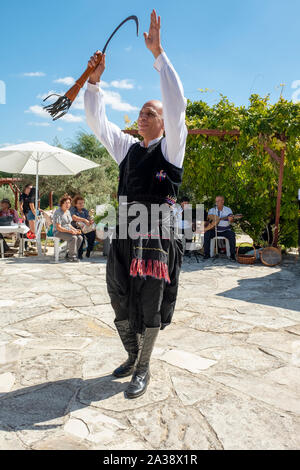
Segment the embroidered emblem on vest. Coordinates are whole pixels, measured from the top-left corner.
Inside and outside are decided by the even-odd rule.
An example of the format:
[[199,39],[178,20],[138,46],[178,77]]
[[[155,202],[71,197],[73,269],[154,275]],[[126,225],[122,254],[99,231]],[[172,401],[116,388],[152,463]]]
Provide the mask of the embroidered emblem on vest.
[[156,173],[156,177],[160,182],[164,180],[165,179],[167,175],[165,171],[164,173],[164,170],[160,170],[162,171]]
[[176,204],[177,198],[173,196],[168,195],[165,199],[167,204],[173,205]]

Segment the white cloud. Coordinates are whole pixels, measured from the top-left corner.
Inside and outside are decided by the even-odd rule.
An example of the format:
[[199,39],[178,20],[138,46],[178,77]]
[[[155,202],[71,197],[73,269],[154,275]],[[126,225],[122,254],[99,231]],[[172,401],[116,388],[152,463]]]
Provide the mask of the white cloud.
[[57,130],[60,132],[64,131],[63,130],[63,128],[61,127],[57,127]]
[[44,118],[48,118],[50,117],[49,115],[41,106],[37,105],[32,105],[34,106],[30,106],[28,110],[25,111],[25,113],[31,113]]
[[62,84],[71,86],[72,85],[75,83],[75,79],[72,77],[63,77],[65,78],[60,78],[53,81],[55,83],[62,83]]
[[104,96],[104,100],[105,104],[109,105],[113,109],[119,111],[131,112],[132,111],[136,111],[140,108],[135,107],[128,103],[122,101],[122,99],[119,93],[117,92],[112,91],[108,90],[103,90]]
[[48,97],[48,96],[52,94],[57,94],[62,95],[65,93],[63,92],[59,92],[52,90],[51,89],[48,93],[40,94],[39,93],[36,97],[39,99],[42,99],[43,100]]
[[110,85],[108,82],[101,80],[100,84],[101,88],[108,88]]
[[132,48],[132,46],[129,46],[123,49],[127,52],[131,52]]
[[15,143],[13,143],[7,142],[9,143],[4,143],[0,144],[0,147],[6,147],[15,145]]
[[28,122],[28,125],[32,126],[41,127],[46,127],[50,126],[50,123],[46,122]]
[[124,89],[133,89],[134,87],[133,83],[128,79],[125,79],[121,80],[115,80],[110,83],[111,86],[115,88]]
[[71,122],[81,122],[83,121],[83,117],[81,116],[76,116],[70,113],[68,113],[61,118],[62,121]]
[[28,77],[42,77],[46,75],[45,73],[41,72],[31,72],[27,73],[23,73],[22,75]]
[[[103,89],[104,96],[104,102],[113,109],[115,110],[128,112],[137,110],[139,109],[126,102],[123,102],[121,95],[117,92],[109,90]],[[79,93],[72,106],[73,109],[84,110],[84,90],[82,89]],[[103,88],[103,82],[101,82],[101,87]]]
[[84,108],[84,91],[82,88],[79,93],[73,103],[72,106],[73,109],[78,109],[83,110]]
[[[51,116],[40,106],[38,105],[33,105],[35,106],[30,106],[28,110],[25,111],[25,113],[30,113],[34,114],[43,118],[50,119]],[[76,116],[70,113],[69,113],[64,116],[61,119],[67,122],[82,122],[84,117],[80,116]]]

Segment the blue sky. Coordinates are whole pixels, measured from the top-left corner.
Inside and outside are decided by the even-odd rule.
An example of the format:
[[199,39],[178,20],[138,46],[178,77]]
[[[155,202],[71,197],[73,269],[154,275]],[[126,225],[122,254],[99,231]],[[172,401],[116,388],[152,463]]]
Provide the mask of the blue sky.
[[[70,110],[68,120],[52,121],[41,113],[42,97],[50,91],[65,92],[69,87],[68,83],[80,76],[90,55],[97,49],[101,49],[114,28],[127,16],[135,13],[140,19],[140,37],[136,37],[133,22],[126,24],[113,39],[107,50],[106,69],[104,76],[108,118],[123,128],[125,114],[133,121],[137,116],[137,109],[148,99],[160,98],[159,77],[153,66],[152,54],[145,47],[142,33],[148,30],[151,9],[155,8],[162,18],[162,45],[182,79],[186,97],[193,100],[204,99],[212,105],[218,100],[218,93],[222,93],[235,103],[247,105],[250,93],[266,94],[270,93],[272,101],[276,101],[281,93],[280,83],[284,83],[283,95],[288,99],[300,98],[300,63],[299,36],[300,0],[294,0],[217,0],[210,2],[199,0],[146,0],[106,0],[15,0],[0,3],[0,145],[35,140],[43,140],[51,144],[56,136],[63,144],[68,144],[79,130],[87,130],[81,97]],[[198,88],[213,90],[203,94]],[[4,83],[6,88],[4,105],[3,87]]]

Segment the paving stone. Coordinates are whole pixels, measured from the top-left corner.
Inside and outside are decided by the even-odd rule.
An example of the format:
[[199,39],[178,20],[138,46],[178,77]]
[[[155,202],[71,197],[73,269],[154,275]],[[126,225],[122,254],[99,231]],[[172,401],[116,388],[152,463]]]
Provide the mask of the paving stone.
[[172,449],[185,450],[196,449],[201,450],[216,449],[220,449],[221,447],[213,434],[209,429],[206,422],[200,414],[194,413],[187,413],[185,409],[180,407],[174,403],[172,407],[163,406],[137,410],[133,413],[128,413],[128,418],[133,426],[154,449]]
[[95,450],[127,450],[131,451],[136,450],[151,450],[151,447],[149,443],[143,439],[137,436],[132,432],[122,431],[118,431],[114,438],[108,445],[103,445],[100,441],[93,445],[92,449]]
[[264,377],[271,381],[273,381],[279,384],[285,385],[286,387],[290,387],[299,392],[300,397],[300,368],[291,366],[285,366],[266,373]]
[[184,374],[179,372],[175,373],[171,373],[171,377],[174,388],[176,393],[183,405],[189,406],[193,405],[198,402],[201,402],[217,395],[223,393],[224,387],[216,382],[211,382],[204,376],[200,374],[196,377],[189,374]]
[[221,316],[218,317],[218,321],[216,321],[216,317],[214,317],[207,315],[202,315],[195,317],[187,323],[190,327],[201,331],[221,333],[236,333],[247,332],[253,330],[253,325],[247,323],[243,321],[231,320],[225,319]]
[[127,429],[129,426],[119,420],[101,412],[100,410],[89,407],[90,408],[84,407],[80,409],[77,408],[83,405],[76,403],[70,408],[70,418],[76,418],[83,421],[85,423],[90,427],[92,425],[97,425],[99,426],[108,425],[117,429]]
[[21,327],[27,330],[27,336],[33,335],[39,337],[67,336],[68,337],[91,337],[104,335],[107,336],[112,336],[114,332],[104,324],[89,316],[80,314],[76,311],[65,309],[60,309],[43,315],[43,316],[28,320],[24,322],[19,322],[17,326],[5,330],[20,335],[20,331],[19,328]]
[[13,387],[15,380],[15,375],[9,372],[5,372],[7,373],[0,374],[0,393],[5,393],[10,391]]
[[240,339],[224,334],[215,334],[208,332],[197,331],[191,328],[187,329],[183,327],[171,325],[168,330],[165,330],[160,333],[157,340],[157,346],[165,348],[167,344],[167,348],[181,349],[193,353],[199,353],[208,348],[216,348],[220,347],[222,348],[229,346],[242,344]]
[[77,439],[73,436],[69,435],[65,433],[61,433],[56,436],[47,438],[40,441],[30,447],[35,450],[89,450],[90,446],[86,443],[81,441],[83,439]]
[[49,381],[54,381],[68,379],[81,376],[82,361],[77,352],[64,351],[45,353],[45,350],[43,355],[41,354],[33,358],[31,357],[20,361],[20,365],[19,380],[21,385],[25,386],[42,384]]
[[263,371],[278,367],[284,363],[280,360],[261,351],[257,347],[253,347],[246,345],[241,346],[235,346],[224,348],[225,349],[220,348],[210,354],[217,360],[217,364],[214,368],[214,371],[218,370],[225,371],[229,368],[233,367],[251,371]]
[[177,367],[188,370],[193,373],[197,373],[203,370],[207,369],[217,363],[217,361],[210,360],[197,355],[182,350],[176,349],[177,350],[171,349],[166,351],[159,355],[159,359]]
[[289,353],[293,353],[295,345],[299,345],[300,349],[300,339],[298,339],[296,335],[290,334],[286,332],[276,332],[268,331],[266,332],[260,332],[254,333],[249,335],[247,342],[252,344],[256,344],[262,347],[262,348],[267,347],[277,350]]
[[89,430],[86,424],[81,420],[74,418],[70,418],[67,422],[64,427],[65,432],[66,432],[75,436],[81,439],[82,439],[86,438],[89,434]]
[[300,404],[298,391],[273,382],[263,377],[258,377],[240,370],[229,369],[224,373],[218,372],[210,374],[210,378],[218,382],[241,392],[266,404],[273,406],[277,412],[280,410],[300,415]]
[[91,338],[82,338],[70,337],[66,338],[62,337],[53,337],[47,341],[46,343],[44,339],[24,339],[27,341],[26,346],[28,349],[49,350],[55,349],[58,350],[80,350],[88,346],[91,342]]
[[35,317],[44,313],[48,312],[52,309],[48,306],[44,306],[33,308],[26,310],[20,305],[17,309],[16,307],[11,310],[9,309],[5,309],[5,312],[1,312],[0,321],[0,326],[3,327],[16,323],[25,319]]
[[[223,392],[199,401],[196,406],[207,420],[215,432],[222,444],[225,450],[261,450],[298,449],[300,444],[300,421],[286,414],[271,411],[261,406],[255,400],[235,395],[231,392]],[[288,439],[281,439],[284,434]]]
[[0,422],[0,449],[1,451],[6,450],[26,450],[27,448],[18,437],[14,432],[12,432],[5,426]]
[[[222,317],[230,321],[235,321],[240,318],[243,321],[250,325],[261,328],[279,329],[295,325],[295,321],[289,318],[285,317],[281,317],[277,315],[276,311],[272,312],[262,312],[261,309],[256,309],[256,306],[253,306],[251,312],[243,314],[239,317],[235,314],[227,314]],[[241,313],[240,308],[241,307],[237,307],[238,312]]]
[[285,328],[287,329],[285,330],[297,336],[300,336],[300,324],[297,324],[297,325]]
[[117,328],[115,328],[114,319],[115,317],[114,312],[110,304],[102,304],[104,305],[100,305],[92,306],[87,309],[83,309],[80,307],[76,307],[76,311],[84,315],[89,315],[87,316],[93,317],[104,323],[114,330]]
[[258,264],[251,266],[232,264],[221,258],[207,263],[185,262],[182,271],[173,323],[159,334],[151,363],[151,380],[146,394],[135,400],[127,400],[123,394],[131,378],[116,379],[110,374],[127,356],[114,326],[114,313],[107,294],[105,278],[106,260],[98,256],[75,266],[69,263],[51,264],[49,260],[27,259],[3,260],[6,283],[6,298],[0,302],[0,449],[93,449],[97,450],[170,449],[299,449],[300,341],[300,296],[299,287],[300,269],[291,262],[270,269]]

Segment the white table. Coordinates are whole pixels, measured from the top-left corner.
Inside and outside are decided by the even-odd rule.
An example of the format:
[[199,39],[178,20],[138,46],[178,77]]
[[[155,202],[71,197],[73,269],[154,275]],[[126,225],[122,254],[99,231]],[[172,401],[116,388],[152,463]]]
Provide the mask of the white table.
[[[0,226],[0,233],[4,235],[5,234],[17,233],[20,234],[26,234],[29,230],[29,228],[24,224],[12,224],[14,225],[4,226]],[[19,255],[19,256],[23,256],[24,254],[24,238],[20,236]],[[2,254],[2,257],[4,257],[4,254]]]

